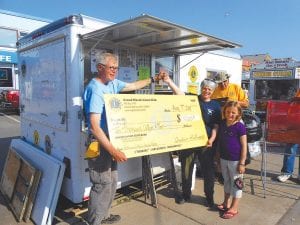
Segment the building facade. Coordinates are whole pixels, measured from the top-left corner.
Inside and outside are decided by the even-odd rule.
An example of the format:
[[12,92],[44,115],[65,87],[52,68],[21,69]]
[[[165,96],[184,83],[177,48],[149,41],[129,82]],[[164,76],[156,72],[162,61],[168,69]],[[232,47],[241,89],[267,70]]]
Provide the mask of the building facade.
[[16,44],[19,39],[32,31],[37,29],[51,22],[50,20],[39,18],[0,9],[0,91],[10,89],[19,89],[18,80],[18,71],[17,67],[18,61],[16,50],[17,52]]

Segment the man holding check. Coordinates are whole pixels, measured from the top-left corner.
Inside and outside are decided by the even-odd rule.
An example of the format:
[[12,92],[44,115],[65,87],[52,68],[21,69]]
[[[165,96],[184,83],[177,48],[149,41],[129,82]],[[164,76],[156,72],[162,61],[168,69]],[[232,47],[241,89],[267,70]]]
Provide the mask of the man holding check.
[[[169,77],[167,73],[162,71],[153,78],[153,77],[131,83],[126,83],[115,78],[119,67],[118,66],[118,59],[114,54],[108,53],[98,53],[96,57],[97,76],[90,81],[85,90],[83,95],[84,107],[90,134],[97,140],[101,147],[101,154],[97,157],[88,160],[90,180],[91,180],[92,184],[88,209],[88,223],[92,225],[111,224],[119,221],[121,217],[118,215],[113,215],[108,213],[115,194],[118,180],[117,167],[117,162],[125,162],[127,159],[125,154],[114,147],[108,137],[108,129],[105,111],[104,94],[116,94],[122,92],[134,91],[142,88],[160,79],[168,78]],[[178,93],[180,90],[176,86],[171,79],[164,79],[173,91],[174,87]]]

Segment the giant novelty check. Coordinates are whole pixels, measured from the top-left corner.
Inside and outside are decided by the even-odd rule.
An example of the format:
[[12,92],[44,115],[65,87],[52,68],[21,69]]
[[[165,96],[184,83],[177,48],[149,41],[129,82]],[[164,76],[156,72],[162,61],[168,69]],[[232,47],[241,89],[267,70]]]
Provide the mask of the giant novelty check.
[[159,153],[186,149],[206,145],[207,141],[207,136],[198,101],[197,96],[171,95],[155,95],[133,94],[109,94],[104,96],[109,133],[110,140],[115,147],[126,154],[127,158],[155,154]]

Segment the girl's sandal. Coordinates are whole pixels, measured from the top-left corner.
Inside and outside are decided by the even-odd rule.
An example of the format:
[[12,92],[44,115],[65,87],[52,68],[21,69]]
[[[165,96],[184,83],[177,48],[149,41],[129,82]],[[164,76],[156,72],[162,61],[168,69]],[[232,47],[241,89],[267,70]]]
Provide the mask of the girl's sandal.
[[224,213],[221,217],[221,218],[226,219],[230,219],[237,215],[238,213],[238,211],[234,212],[227,211],[225,212]]

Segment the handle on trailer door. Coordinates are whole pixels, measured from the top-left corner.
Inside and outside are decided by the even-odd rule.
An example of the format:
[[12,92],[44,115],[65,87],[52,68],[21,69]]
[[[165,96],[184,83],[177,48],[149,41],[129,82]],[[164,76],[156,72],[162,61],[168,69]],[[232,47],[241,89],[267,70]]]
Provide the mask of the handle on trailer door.
[[65,124],[66,119],[67,115],[67,113],[65,112],[59,111],[59,113],[58,113],[61,117],[61,124]]

